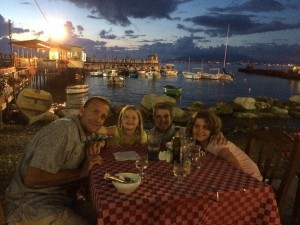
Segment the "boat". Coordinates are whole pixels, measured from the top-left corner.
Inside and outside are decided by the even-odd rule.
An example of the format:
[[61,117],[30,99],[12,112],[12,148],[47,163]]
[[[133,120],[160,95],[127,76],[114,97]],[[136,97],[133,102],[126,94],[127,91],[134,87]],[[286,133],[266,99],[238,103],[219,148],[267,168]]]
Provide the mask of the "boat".
[[128,76],[130,78],[138,79],[136,78],[138,78],[138,74],[135,72],[130,72]]
[[182,71],[182,74],[184,78],[189,79],[194,79],[194,78],[196,74],[196,73],[191,72],[190,69],[190,58],[189,56],[188,70],[186,71]]
[[161,71],[160,71],[162,75],[167,76],[177,76],[178,74],[178,70],[175,69],[174,64],[167,64],[163,67],[162,67]]
[[113,69],[109,70],[106,70],[105,73],[104,71],[102,75],[105,77],[111,77],[119,75],[118,74],[117,70]]
[[125,82],[124,77],[122,76],[114,76],[110,77],[107,81],[107,85],[110,86],[124,86]]
[[43,118],[48,111],[49,111],[51,107],[53,102],[51,93],[47,92],[43,90],[30,88],[25,88],[18,94],[17,98],[16,103],[20,111],[25,117],[27,124],[31,124]]
[[154,79],[155,80],[156,79],[160,79],[161,77],[161,73],[156,71],[151,70],[151,71],[146,72],[146,77],[149,79]]
[[171,85],[165,85],[163,91],[164,94],[169,95],[176,96],[180,96],[182,92],[182,87],[178,87]]
[[68,85],[65,89],[66,93],[69,94],[76,94],[85,93],[89,91],[89,85],[87,84],[83,84],[79,85]]
[[99,70],[95,71],[91,71],[89,72],[90,76],[103,76],[103,71]]
[[[219,80],[220,76],[221,76],[220,71],[220,69],[218,68],[210,68],[208,73],[206,72],[202,73],[201,75],[201,79],[217,80]],[[217,72],[214,72],[215,71]]]

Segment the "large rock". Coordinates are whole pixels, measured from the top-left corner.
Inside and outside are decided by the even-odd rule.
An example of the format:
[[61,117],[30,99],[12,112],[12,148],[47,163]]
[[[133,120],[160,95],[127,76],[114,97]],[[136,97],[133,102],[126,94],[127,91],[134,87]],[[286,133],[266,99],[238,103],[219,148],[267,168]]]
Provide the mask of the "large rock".
[[164,95],[159,95],[152,93],[145,95],[141,101],[141,108],[145,114],[146,113],[148,115],[152,115],[152,109],[155,104],[159,102],[168,102],[174,106],[176,105],[176,101],[174,98]]
[[256,100],[254,98],[250,97],[238,97],[234,99],[233,104],[234,102],[234,107],[239,110],[254,110],[256,109],[255,102],[256,104]]
[[209,108],[217,114],[220,115],[228,115],[233,113],[233,107],[231,103],[218,102],[216,103]]
[[289,99],[289,101],[297,103],[300,103],[300,95],[294,95],[296,96],[291,96]]

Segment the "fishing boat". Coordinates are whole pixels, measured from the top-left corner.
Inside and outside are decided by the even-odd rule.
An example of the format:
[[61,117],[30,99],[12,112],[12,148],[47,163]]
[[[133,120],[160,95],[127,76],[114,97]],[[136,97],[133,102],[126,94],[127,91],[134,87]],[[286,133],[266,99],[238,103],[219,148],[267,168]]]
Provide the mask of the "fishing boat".
[[76,94],[85,93],[89,91],[89,85],[87,84],[83,84],[79,85],[70,85],[65,88],[65,90],[67,94]]
[[50,110],[52,103],[52,97],[51,93],[39,89],[25,88],[18,94],[17,98],[16,103],[21,113],[24,115],[26,120],[28,124],[31,124],[39,120],[44,117],[46,113]]
[[176,96],[180,96],[182,92],[182,87],[178,87],[171,85],[166,85],[162,88],[164,88],[163,91],[164,94],[169,95]]
[[103,71],[102,70],[98,70],[96,71],[91,71],[89,72],[90,76],[103,76]]
[[160,79],[161,77],[161,73],[160,72],[151,70],[151,71],[146,72],[146,77],[149,79],[155,79],[153,80],[157,79]]
[[124,77],[122,76],[114,76],[110,77],[107,81],[107,85],[110,86],[123,86],[125,83]]

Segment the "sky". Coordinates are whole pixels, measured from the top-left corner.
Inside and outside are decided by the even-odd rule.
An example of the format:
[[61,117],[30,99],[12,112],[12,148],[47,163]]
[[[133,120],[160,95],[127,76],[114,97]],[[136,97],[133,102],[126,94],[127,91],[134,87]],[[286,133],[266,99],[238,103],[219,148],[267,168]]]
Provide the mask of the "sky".
[[[281,63],[300,64],[300,0],[0,0],[0,53],[9,53],[8,36],[8,20],[12,22],[12,40],[24,40],[37,39],[45,41],[51,40],[61,43],[80,46],[84,47],[88,57],[93,58],[110,57],[142,59],[146,59],[148,55],[157,54],[160,60],[179,60],[186,61],[189,57],[192,61],[223,61],[225,53],[225,44],[228,39],[226,60],[233,63],[238,61],[249,62],[260,61],[270,63]],[[64,38],[60,36],[64,31]]]

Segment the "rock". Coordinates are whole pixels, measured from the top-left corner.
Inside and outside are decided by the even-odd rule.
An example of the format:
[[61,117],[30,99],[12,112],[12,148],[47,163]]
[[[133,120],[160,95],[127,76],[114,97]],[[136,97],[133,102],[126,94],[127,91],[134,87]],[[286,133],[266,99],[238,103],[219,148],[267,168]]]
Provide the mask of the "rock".
[[60,117],[62,117],[69,116],[74,114],[77,115],[79,111],[78,109],[73,108],[69,108],[67,109],[57,109],[55,113]]
[[190,117],[189,112],[185,111],[178,107],[173,107],[173,121],[178,122],[187,122],[189,118]]
[[289,114],[288,110],[279,108],[277,107],[272,107],[271,109],[271,113],[275,114],[276,116],[281,118],[285,118],[289,116]]
[[206,106],[201,102],[193,102],[195,103],[191,103],[191,104],[187,106],[187,109],[190,111],[195,112],[201,109],[206,108]]
[[221,115],[228,115],[233,113],[233,105],[230,103],[219,102],[215,103],[212,107],[211,105],[210,109],[213,110],[216,114]]
[[152,109],[154,105],[158,102],[168,102],[174,106],[176,106],[176,101],[174,98],[164,95],[159,95],[153,93],[145,95],[141,101],[141,108],[144,113],[149,116],[150,115],[152,115]]
[[291,96],[289,99],[289,101],[297,103],[300,103],[300,95],[294,95],[296,96]]
[[238,97],[233,100],[234,106],[235,108],[239,110],[239,109],[242,110],[254,110],[256,109],[255,104],[256,100],[254,98],[250,97]]
[[273,105],[269,102],[259,101],[256,100],[255,107],[258,109],[266,109],[271,107]]
[[254,112],[234,112],[233,115],[233,117],[238,118],[249,118],[247,119],[259,118],[258,114]]

